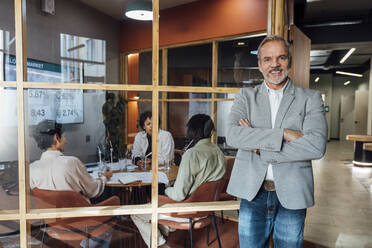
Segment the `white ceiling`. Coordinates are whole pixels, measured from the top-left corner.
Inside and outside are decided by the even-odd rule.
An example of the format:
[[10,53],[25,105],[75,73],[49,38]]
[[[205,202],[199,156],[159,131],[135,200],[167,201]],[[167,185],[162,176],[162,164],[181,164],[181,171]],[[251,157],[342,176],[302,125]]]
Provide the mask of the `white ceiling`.
[[[79,1],[96,9],[120,21],[124,19],[124,10],[127,3],[132,1],[134,0],[79,0]],[[185,4],[192,2],[199,1],[197,0],[159,0],[159,6],[161,10]]]

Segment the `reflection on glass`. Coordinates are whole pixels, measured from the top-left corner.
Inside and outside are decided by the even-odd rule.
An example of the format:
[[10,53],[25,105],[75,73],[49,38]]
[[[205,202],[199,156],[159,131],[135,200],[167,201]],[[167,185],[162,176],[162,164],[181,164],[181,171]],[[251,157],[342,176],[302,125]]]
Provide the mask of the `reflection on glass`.
[[[172,134],[175,140],[176,148],[181,150],[185,144],[183,138],[186,134],[185,131],[185,127],[187,122],[193,115],[198,114],[202,114],[211,115],[211,102],[195,101],[188,102],[168,102],[168,117],[169,121],[168,124],[169,130]],[[210,99],[211,94],[207,93],[188,93],[190,98],[203,99]]]
[[[165,189],[165,195],[159,197],[159,201],[160,205],[168,203],[185,202],[189,203],[205,201],[214,201],[216,196],[218,186],[226,171],[226,160],[221,150],[216,145],[211,143],[211,134],[214,129],[214,125],[210,117],[204,114],[196,114],[189,119],[187,125],[182,127],[188,130],[186,138],[192,141],[188,148],[182,151],[183,155],[178,170],[179,176],[175,180],[174,184]],[[189,223],[189,218],[194,220],[198,226],[199,218],[209,218],[210,212],[205,212],[204,216],[199,213],[188,213],[184,215],[181,213],[177,216],[159,214],[159,223],[167,225],[171,222],[184,222]],[[131,215],[132,219],[138,228],[146,244],[150,246],[150,234],[151,226],[151,215]],[[158,232],[158,244],[162,245],[166,242],[166,238],[162,234],[170,232],[168,227],[161,225]],[[167,222],[162,222],[162,220],[167,220]]]
[[14,10],[14,0],[1,0],[0,3],[0,63],[0,81],[15,81],[15,78],[10,78],[9,76],[11,68],[10,67],[10,63],[12,62],[11,55],[14,57],[15,53],[15,33]]
[[29,89],[28,92],[28,121],[30,125],[35,125],[45,119],[50,120],[56,120],[56,122],[65,124],[78,123],[83,123],[84,115],[83,92],[82,90],[73,90],[63,89],[59,90],[41,89]]
[[11,52],[15,53],[15,39],[14,34],[11,34],[10,31],[4,30],[1,29],[1,22],[0,24],[0,81],[14,81],[16,80],[15,69],[15,56],[10,54],[13,53]]
[[[144,52],[140,53],[137,57],[132,58],[130,57],[134,55],[130,55],[129,68],[129,74],[136,72],[138,73],[138,77],[136,81],[133,77],[131,82],[131,80],[128,82],[133,84],[150,85],[152,84],[152,51],[148,52]],[[162,52],[163,51],[159,50],[159,85],[163,84],[162,83]],[[151,98],[151,92],[147,93],[148,92],[142,92],[146,94],[143,97],[141,96],[139,97],[143,98]]]
[[106,47],[106,41],[78,36],[60,33],[61,59],[61,68],[62,82],[96,83],[105,83],[105,69]]
[[[228,118],[231,108],[233,104],[233,101],[220,101],[218,102],[217,103],[217,128],[216,132],[217,140],[217,144],[224,153],[225,155],[234,156],[236,155],[237,149],[234,148],[227,145],[226,140],[226,136],[228,125],[227,127]],[[235,95],[235,94],[231,93],[227,93],[229,94],[220,94],[220,98],[234,99]]]
[[18,145],[17,138],[18,134],[17,129],[17,112],[16,89],[12,88],[5,88],[0,87],[0,209],[18,209]]
[[264,36],[259,37],[247,38],[221,42],[219,43],[218,80],[218,87],[251,87],[261,83],[263,79],[261,74],[258,69],[257,60],[257,49]]
[[[135,226],[131,221],[129,216],[120,216],[120,218],[115,216],[92,216],[94,217],[74,218],[65,218],[38,220],[33,220],[31,223],[31,232],[29,234],[28,246],[33,247],[51,247],[55,248],[64,247],[87,247],[104,248],[113,247],[117,248],[138,247],[145,247],[143,242]],[[19,247],[14,244],[9,246],[8,242],[6,247]],[[58,224],[58,228],[54,226]],[[89,240],[86,236],[90,236]],[[19,237],[19,234],[15,235]],[[2,241],[0,237],[0,242]]]
[[[19,245],[20,241],[19,228],[19,221],[15,221],[11,220],[12,221],[0,221],[0,246],[5,248],[6,247],[20,247]],[[35,242],[34,244],[38,243],[37,240],[32,240]]]
[[[204,44],[201,45],[185,47],[169,49],[168,54],[168,85],[187,86],[211,86],[211,78],[212,56],[212,44]],[[172,93],[172,97],[176,96],[179,98],[189,97],[181,94]]]
[[[98,156],[97,146],[100,146],[105,155],[110,152],[106,148],[105,126],[103,122],[102,108],[106,101],[106,92],[102,91],[91,90],[84,92],[81,90],[69,90],[29,89],[27,92],[27,120],[30,128],[33,128],[46,119],[63,125],[68,141],[66,145],[66,155],[71,155],[79,157],[84,162],[97,162]],[[41,152],[34,140],[30,138],[30,160],[33,161],[40,158]]]
[[[188,118],[190,118],[196,114],[203,114],[210,115],[211,113],[211,102],[203,101],[191,101],[189,103]],[[211,98],[211,94],[209,93],[189,93],[189,98],[192,99],[209,99]]]
[[[110,92],[91,90],[84,91],[76,90],[50,90],[28,89],[25,94],[27,107],[26,118],[29,127],[27,131],[29,140],[27,149],[30,162],[30,182],[31,188],[39,188],[53,190],[68,190],[81,193],[87,202],[98,203],[113,196],[120,196],[120,204],[132,204],[147,203],[151,197],[151,165],[145,170],[140,170],[125,156],[129,156],[128,145],[124,144],[123,133],[124,128],[134,127],[133,132],[137,133],[138,102],[134,102],[128,106],[128,123],[124,123],[124,111],[125,101],[121,96],[126,92]],[[140,184],[128,186],[119,179],[131,172],[143,172]],[[32,208],[38,207],[33,199]],[[148,103],[151,109],[151,102]]]
[[[27,80],[33,82],[57,82],[61,81],[61,69],[59,65],[48,63],[30,59],[27,59]],[[16,81],[16,59],[14,55],[10,55],[6,57],[5,64],[5,81]]]

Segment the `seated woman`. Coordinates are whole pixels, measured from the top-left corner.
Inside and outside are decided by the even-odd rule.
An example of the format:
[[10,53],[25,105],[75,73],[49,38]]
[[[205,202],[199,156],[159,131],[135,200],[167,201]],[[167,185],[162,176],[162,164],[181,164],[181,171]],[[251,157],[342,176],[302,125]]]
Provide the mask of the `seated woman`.
[[[78,158],[70,156],[64,156],[62,152],[65,150],[66,138],[62,129],[62,125],[50,120],[44,120],[37,125],[33,132],[33,136],[36,141],[39,148],[44,151],[41,156],[40,160],[35,161],[30,164],[30,185],[31,189],[35,188],[51,190],[69,190],[78,192],[84,196],[89,203],[89,198],[97,197],[103,193],[105,187],[105,183],[112,177],[112,171],[106,171],[102,176],[97,179],[91,177],[83,163]],[[109,247],[112,230],[111,230],[94,241],[91,238],[89,242],[89,247]],[[82,243],[83,247],[85,247],[85,239]]]
[[[165,194],[170,198],[177,201],[182,201],[192,194],[199,186],[206,182],[215,181],[219,180],[224,176],[226,169],[226,161],[224,155],[217,145],[213,144],[210,139],[212,130],[214,130],[213,122],[209,116],[202,114],[196,114],[187,122],[187,134],[188,138],[193,140],[192,144],[182,157],[181,163],[179,168],[177,177],[173,187],[169,187],[165,190]],[[151,215],[132,215],[131,218],[139,230],[146,244],[150,247],[151,225]],[[169,247],[166,243],[164,236],[158,230],[158,244],[162,247]],[[185,219],[171,217],[159,214],[159,219],[171,219],[171,220],[184,222]],[[165,226],[159,225],[162,231],[167,232],[170,230]]]
[[[146,111],[140,115],[139,124],[144,131],[138,132],[135,138],[133,146],[132,154],[132,158],[135,164],[141,167],[144,165],[144,161],[140,158],[146,157],[147,158],[151,158],[152,150],[152,112]],[[174,143],[173,138],[170,132],[159,129],[158,136],[159,136],[158,151],[158,160],[159,164],[163,164],[167,161],[172,161],[174,156]]]

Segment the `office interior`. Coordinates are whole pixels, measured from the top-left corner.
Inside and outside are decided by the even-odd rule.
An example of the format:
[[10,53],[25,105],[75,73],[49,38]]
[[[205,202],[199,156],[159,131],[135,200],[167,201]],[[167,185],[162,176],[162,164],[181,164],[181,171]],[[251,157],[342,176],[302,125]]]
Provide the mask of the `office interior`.
[[[372,166],[354,166],[354,140],[346,140],[347,135],[372,136],[372,2],[368,0],[290,0],[152,0],[154,11],[159,11],[159,16],[152,21],[137,21],[124,16],[125,6],[132,1],[44,0],[0,0],[0,182],[0,244],[5,247],[59,247],[70,242],[43,240],[45,219],[75,217],[120,216],[121,226],[116,230],[110,247],[145,247],[135,227],[127,228],[130,214],[156,214],[158,207],[154,194],[163,190],[161,185],[151,180],[146,190],[147,201],[122,201],[119,206],[66,209],[40,210],[30,193],[28,174],[30,163],[40,158],[42,152],[32,137],[36,124],[45,119],[53,119],[64,124],[67,142],[64,154],[78,157],[85,165],[96,164],[100,159],[115,163],[128,157],[128,150],[139,130],[139,114],[152,110],[154,125],[172,133],[176,150],[182,150],[190,140],[185,139],[186,123],[190,117],[199,113],[210,115],[217,127],[211,141],[218,144],[227,157],[234,157],[237,150],[225,143],[226,120],[235,95],[241,87],[253,87],[262,83],[263,78],[257,67],[257,47],[267,34],[279,34],[287,38],[295,47],[294,62],[291,74],[297,85],[321,91],[328,125],[328,141],[326,157],[313,162],[315,186],[315,206],[308,209],[305,227],[303,247],[372,247]],[[238,247],[237,222],[238,200],[217,203],[208,202],[183,206],[203,210],[215,210],[223,247]],[[109,95],[114,97],[116,134],[119,139],[111,156],[102,109]],[[195,247],[205,247],[205,230],[195,230]],[[183,246],[184,232],[178,231],[170,237],[174,247]],[[211,247],[218,247],[215,231],[211,227]],[[116,188],[105,193],[122,197],[122,189]],[[339,62],[352,48],[356,48],[344,62]],[[169,211],[177,212],[177,205],[169,205]],[[336,71],[353,73],[359,76],[340,74]],[[153,169],[152,178],[160,175]],[[80,247],[79,242],[71,243]]]

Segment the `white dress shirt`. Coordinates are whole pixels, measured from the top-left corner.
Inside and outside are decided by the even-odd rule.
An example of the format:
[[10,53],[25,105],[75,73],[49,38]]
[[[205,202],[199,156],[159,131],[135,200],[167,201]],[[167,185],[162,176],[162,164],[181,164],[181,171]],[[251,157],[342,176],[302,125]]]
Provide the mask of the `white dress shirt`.
[[[267,85],[265,81],[264,83],[267,89],[269,98],[270,106],[272,128],[274,128],[275,124],[276,116],[282,99],[284,90],[287,85],[288,81],[287,81],[285,85],[281,89],[277,90],[270,89]],[[272,164],[269,164],[268,169],[266,173],[265,180],[270,180],[274,181],[274,178],[272,168]]]
[[107,180],[105,176],[102,176],[97,179],[91,177],[83,163],[78,158],[71,156],[64,156],[60,151],[54,150],[48,150],[43,152],[40,159],[30,164],[30,185],[31,189],[38,187],[39,189],[56,190],[68,190],[80,193],[89,201],[89,198],[97,197],[103,193],[105,186]]
[[[158,158],[159,164],[162,164],[166,161],[172,161],[174,157],[174,143],[173,138],[170,132],[159,129],[158,135],[159,139],[158,148]],[[132,158],[144,156],[148,147],[148,142],[147,135],[145,131],[141,131],[140,133],[139,131],[135,137],[132,153]]]

